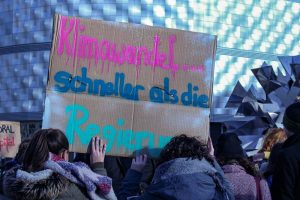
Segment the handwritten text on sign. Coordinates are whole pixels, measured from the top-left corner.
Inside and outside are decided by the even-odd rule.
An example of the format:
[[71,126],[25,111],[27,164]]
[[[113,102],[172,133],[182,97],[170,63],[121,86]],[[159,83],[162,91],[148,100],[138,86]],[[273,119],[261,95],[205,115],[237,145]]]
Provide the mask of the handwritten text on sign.
[[136,66],[137,74],[139,76],[139,70],[141,66],[154,68],[158,67],[162,69],[172,71],[174,77],[178,70],[187,71],[196,71],[200,72],[204,71],[204,65],[192,65],[184,64],[181,66],[175,63],[174,52],[174,48],[176,40],[176,35],[170,35],[168,41],[168,52],[163,52],[159,50],[160,42],[160,36],[156,34],[153,40],[153,45],[152,49],[142,45],[138,46],[134,46],[129,44],[124,44],[119,46],[113,41],[103,38],[101,41],[84,33],[86,29],[85,25],[80,23],[80,20],[76,18],[68,19],[67,17],[61,16],[60,29],[57,53],[59,55],[68,54],[68,59],[73,56],[73,61],[72,66],[75,66],[75,59],[87,59],[89,62],[89,69],[92,60],[96,66],[101,59],[102,63],[102,73],[104,70],[104,63],[108,61],[108,71],[111,63],[120,65],[127,64]]
[[109,22],[56,15],[50,63],[49,76],[47,88],[47,96],[43,124],[43,128],[59,128],[65,131],[71,145],[71,151],[85,152],[88,142],[93,135],[98,135],[104,138],[108,144],[108,151],[110,155],[123,156],[132,156],[134,152],[147,148],[160,148],[174,136],[183,133],[192,136],[199,136],[206,140],[209,129],[209,110],[212,88],[213,66],[216,48],[216,37],[212,35],[143,25]]
[[15,156],[19,144],[21,140],[20,133],[20,124],[16,122],[2,121],[0,121],[0,152],[1,156],[7,157],[11,157]]
[[[93,80],[87,76],[87,67],[82,67],[81,70],[82,76],[75,76],[73,79],[71,74],[65,71],[61,71],[57,72],[54,76],[54,80],[56,81],[55,89],[58,91],[63,93],[71,91],[75,93],[82,93],[87,91],[89,95],[110,96],[119,96],[122,98],[130,100],[139,100],[139,92],[143,91],[145,87],[141,85],[134,86],[130,83],[126,83],[126,77],[124,73],[115,73],[115,82],[105,82],[104,80],[98,79]],[[150,89],[149,93],[150,101],[155,102],[161,103],[165,103],[178,104],[179,99],[181,101],[182,105],[198,107],[208,108],[208,96],[204,94],[198,96],[197,92],[200,88],[197,86],[193,86],[191,82],[187,84],[187,91],[183,92],[178,98],[177,89],[170,89],[169,84],[169,78],[165,76],[164,81],[164,88],[159,88],[155,86]]]
[[[74,132],[76,133],[79,139],[82,144],[87,145],[90,141],[93,136],[98,135],[107,141],[107,153],[111,153],[113,146],[115,146],[115,151],[117,154],[122,147],[127,151],[134,151],[141,150],[145,144],[149,149],[148,153],[153,155],[151,156],[157,156],[155,151],[153,149],[161,148],[171,140],[171,136],[157,135],[148,131],[139,131],[135,132],[131,130],[127,130],[122,128],[125,124],[125,120],[120,117],[117,121],[117,126],[110,124],[105,125],[101,127],[97,124],[93,124],[89,123],[89,110],[83,106],[78,104],[66,106],[66,112],[68,116],[68,121],[66,129],[66,135],[71,145],[74,144]],[[155,146],[156,140],[157,140],[159,145]],[[86,125],[85,130],[82,126]]]

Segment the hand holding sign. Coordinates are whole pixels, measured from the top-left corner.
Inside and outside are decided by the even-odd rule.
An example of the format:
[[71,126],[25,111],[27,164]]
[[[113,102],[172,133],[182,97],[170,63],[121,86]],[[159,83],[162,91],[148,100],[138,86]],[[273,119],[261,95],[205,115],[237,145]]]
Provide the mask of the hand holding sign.
[[131,166],[131,169],[136,170],[134,171],[142,172],[146,164],[147,160],[147,156],[146,154],[144,155],[136,156],[136,158],[133,158]]
[[106,150],[106,144],[104,144],[103,140],[98,137],[93,137],[92,140],[91,148],[90,163],[92,164],[100,162],[103,163],[104,161]]

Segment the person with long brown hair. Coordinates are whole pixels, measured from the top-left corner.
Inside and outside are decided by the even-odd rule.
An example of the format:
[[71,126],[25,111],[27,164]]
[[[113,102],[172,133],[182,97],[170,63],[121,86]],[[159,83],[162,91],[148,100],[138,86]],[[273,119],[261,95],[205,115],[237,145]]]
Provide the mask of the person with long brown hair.
[[106,145],[97,137],[93,137],[91,143],[91,169],[85,164],[80,162],[76,163],[72,163],[68,162],[68,155],[69,143],[64,133],[57,129],[43,129],[36,132],[30,141],[25,153],[22,165],[11,169],[5,174],[3,184],[3,189],[5,196],[14,199],[22,200],[41,199],[45,200],[60,199],[116,199],[111,184],[111,179],[103,174],[103,163],[106,149]]
[[262,147],[259,151],[254,157],[257,165],[259,169],[261,174],[265,174],[265,173],[268,169],[270,155],[273,148],[276,144],[282,144],[287,138],[285,131],[281,128],[271,128],[269,129],[268,129],[266,134],[264,137],[264,139]]
[[259,173],[256,169],[253,163],[249,160],[245,154],[241,145],[241,142],[238,137],[235,133],[225,133],[220,136],[218,140],[216,154],[218,160],[224,171],[225,175],[233,189],[235,199],[239,199],[244,200],[244,199],[251,200],[263,199],[264,200],[271,200],[271,196],[269,188],[267,182],[261,178]]
[[264,153],[264,157],[265,159],[269,159],[270,153],[274,145],[278,143],[283,143],[287,138],[286,134],[284,130],[285,129],[279,128],[269,128],[264,138],[264,141],[262,147],[259,151],[259,153]]

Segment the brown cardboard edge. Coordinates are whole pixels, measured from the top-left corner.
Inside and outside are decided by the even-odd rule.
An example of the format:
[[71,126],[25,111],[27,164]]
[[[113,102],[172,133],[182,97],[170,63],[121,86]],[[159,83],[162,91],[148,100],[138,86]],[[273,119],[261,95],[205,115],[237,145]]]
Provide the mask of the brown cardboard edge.
[[214,40],[214,47],[212,49],[213,52],[212,53],[213,56],[212,61],[213,59],[211,74],[212,72],[211,77],[210,96],[210,104],[209,117],[208,132],[209,130],[207,138],[207,140],[210,135],[210,124],[211,114],[212,110],[211,110],[213,103],[213,93],[214,77],[215,63],[217,47],[217,35],[214,35],[215,39]]
[[213,104],[212,100],[213,94],[214,76],[215,62],[216,53],[217,49],[217,36],[214,35],[215,39],[214,40],[214,44],[213,42],[214,47],[212,49],[213,53],[212,51],[213,58],[212,56],[213,63],[212,63],[211,78],[212,76],[211,80],[210,93],[210,111],[211,113],[212,102]]
[[61,16],[61,15],[56,13],[54,16],[53,26],[52,35],[52,43],[49,59],[48,76],[47,80],[47,84],[46,89],[48,89],[48,87],[50,79],[51,69],[53,57],[54,50],[57,42],[58,35],[56,34],[58,34],[57,30],[58,32],[58,28],[59,24],[58,26],[59,19]]

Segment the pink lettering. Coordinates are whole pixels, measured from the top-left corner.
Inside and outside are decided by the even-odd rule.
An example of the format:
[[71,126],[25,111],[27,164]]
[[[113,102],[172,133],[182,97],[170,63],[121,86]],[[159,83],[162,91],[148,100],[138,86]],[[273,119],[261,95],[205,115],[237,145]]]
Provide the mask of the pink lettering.
[[153,52],[154,57],[153,68],[154,68],[153,70],[155,71],[155,68],[158,64],[158,58],[159,60],[158,56],[159,58],[158,53],[159,53],[158,50],[160,39],[161,38],[157,35],[155,35],[154,38],[154,50],[153,48],[154,54]]
[[126,59],[128,64],[135,64],[136,62],[135,63],[136,59],[136,47],[129,45],[127,47],[126,55]]
[[157,62],[158,66],[159,66],[164,69],[167,70],[169,69],[169,66],[167,65],[165,65],[165,63],[167,59],[167,55],[164,53],[160,53],[157,60],[158,60],[158,64]]
[[82,57],[83,59],[87,58],[89,62],[89,67],[90,69],[91,60],[95,57],[94,52],[96,52],[95,48],[96,48],[97,39],[95,38],[90,37],[85,35],[81,35],[79,38],[78,51],[77,50],[78,62],[79,62]]
[[183,72],[184,71],[188,71],[188,65],[184,64],[182,67]]
[[90,69],[91,60],[93,59],[95,50],[94,51],[95,47],[96,42],[97,44],[97,40],[96,38],[86,37],[85,39],[85,43],[88,48],[87,49],[88,53],[86,54],[88,54],[88,58],[89,62],[88,69]]
[[102,61],[102,66],[101,73],[103,73],[104,69],[104,65],[106,60],[108,60],[109,54],[110,42],[107,40],[103,39],[101,42],[100,50],[100,54]]
[[141,63],[142,59],[142,55],[144,54],[144,63],[146,66],[145,61],[145,55],[148,54],[148,49],[144,46],[140,46],[139,48],[138,46],[137,53],[137,59],[135,64],[139,67],[140,66],[142,62]]
[[138,46],[137,53],[137,57],[135,65],[136,65],[136,76],[139,77],[140,70],[142,61],[142,56],[144,53],[144,64],[145,62],[145,55],[148,54],[148,49],[144,46],[140,46],[139,48]]
[[97,67],[99,58],[101,59],[101,52],[99,42],[96,42],[95,45],[95,50],[94,59],[94,63]]
[[70,19],[68,28],[66,28],[67,21],[67,17],[62,16],[61,18],[60,25],[60,30],[58,46],[57,53],[60,55],[62,55],[64,51],[64,47],[66,47],[67,53],[67,55],[71,55],[72,52],[69,37],[71,31],[72,31],[75,21],[74,19]]
[[203,72],[204,70],[204,66],[203,65],[199,65],[198,68],[198,72]]
[[153,56],[153,51],[149,50],[148,50],[144,56],[144,60],[145,58],[144,63],[146,66],[153,66],[152,58]]
[[176,73],[178,69],[178,65],[174,63],[174,44],[176,41],[176,37],[175,35],[171,35],[170,37],[169,35],[169,66],[172,71],[173,76],[175,76]]
[[118,51],[120,52],[116,51],[115,50],[115,55],[114,62],[120,64],[118,65],[123,65],[126,59],[125,57],[126,51],[126,46],[124,45],[122,45],[122,50]]
[[[75,19],[75,32],[73,42],[73,68],[75,68],[75,63],[76,53],[77,45],[78,29],[79,19]],[[80,26],[84,28],[84,26],[82,25]]]
[[84,32],[86,29],[84,25],[80,24],[80,20],[75,18],[69,18],[62,16],[60,20],[57,54],[62,56],[65,52],[68,56],[67,61],[69,60],[69,57],[73,56],[73,66],[75,66],[75,59],[78,58],[78,63],[82,59],[88,62],[88,67],[90,70],[91,62],[94,59],[94,65],[97,67],[99,61],[101,58],[102,64],[101,73],[103,73],[106,62],[108,72],[111,63],[122,65],[125,63],[129,65],[135,65],[138,76],[142,63],[146,67],[152,67],[154,72],[156,67],[166,70],[170,70],[174,78],[178,70],[197,72],[203,72],[206,68],[202,65],[191,65],[183,64],[180,69],[179,66],[175,61],[174,48],[177,40],[176,35],[170,35],[168,38],[168,52],[161,52],[160,49],[161,38],[157,33],[153,39],[153,49],[148,49],[145,45],[138,46],[123,44],[119,47],[112,41],[102,38],[101,41],[95,38],[82,34],[79,35],[79,32]]
[[1,151],[3,147],[6,148],[7,153],[9,151],[9,147],[15,146],[14,139],[14,137],[9,137],[7,136],[1,139],[0,140],[0,149]]

